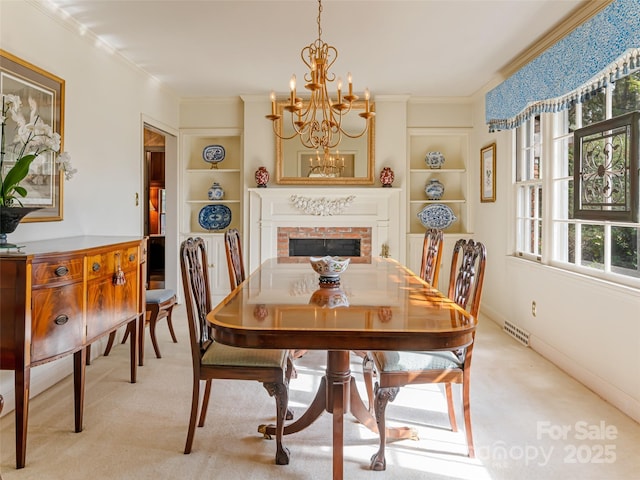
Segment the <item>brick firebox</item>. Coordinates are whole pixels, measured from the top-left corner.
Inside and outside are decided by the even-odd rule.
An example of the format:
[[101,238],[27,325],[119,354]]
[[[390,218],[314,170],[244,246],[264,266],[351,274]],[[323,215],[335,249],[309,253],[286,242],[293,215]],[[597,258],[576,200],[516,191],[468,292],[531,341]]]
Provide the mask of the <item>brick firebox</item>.
[[309,257],[297,256],[289,256],[289,239],[360,239],[360,257],[350,257],[352,263],[371,263],[372,255],[372,229],[369,227],[343,227],[277,227],[277,255],[279,263],[307,263]]

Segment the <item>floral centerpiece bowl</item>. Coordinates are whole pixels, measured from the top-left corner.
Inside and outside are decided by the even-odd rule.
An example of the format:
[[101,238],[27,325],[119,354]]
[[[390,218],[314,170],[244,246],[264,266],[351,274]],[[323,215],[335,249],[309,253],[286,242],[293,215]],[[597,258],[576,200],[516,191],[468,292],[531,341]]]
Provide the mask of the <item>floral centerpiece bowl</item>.
[[319,274],[319,286],[322,288],[337,288],[340,284],[340,276],[347,268],[351,259],[349,258],[333,256],[326,256],[322,257],[310,257],[310,263],[315,272]]

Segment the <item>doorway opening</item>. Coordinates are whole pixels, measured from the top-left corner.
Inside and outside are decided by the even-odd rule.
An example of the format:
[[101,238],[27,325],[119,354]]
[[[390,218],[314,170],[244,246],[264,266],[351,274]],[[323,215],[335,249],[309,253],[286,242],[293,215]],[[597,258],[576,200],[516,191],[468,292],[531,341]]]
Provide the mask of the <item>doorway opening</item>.
[[166,280],[165,262],[166,254],[166,215],[165,162],[165,139],[164,135],[145,127],[144,132],[144,204],[144,235],[148,237],[147,254],[147,288],[152,289],[165,288]]

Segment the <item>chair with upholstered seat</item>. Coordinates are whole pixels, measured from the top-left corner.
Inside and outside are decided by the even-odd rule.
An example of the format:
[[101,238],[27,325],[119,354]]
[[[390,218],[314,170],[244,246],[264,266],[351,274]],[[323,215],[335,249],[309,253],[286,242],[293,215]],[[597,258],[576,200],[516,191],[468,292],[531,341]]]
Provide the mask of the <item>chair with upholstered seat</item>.
[[[423,243],[422,257],[421,262],[420,277],[425,281],[437,289],[443,246],[443,233],[440,229],[430,228],[425,231]],[[354,351],[358,356],[363,357],[363,377],[368,400],[369,410],[373,413],[374,396],[373,383],[373,378],[374,374],[373,367],[373,361],[371,355],[366,352]]]
[[[238,229],[232,228],[226,231],[224,235],[225,241],[225,249],[231,290],[237,288],[246,278],[244,267],[244,261],[242,251],[241,237]],[[306,350],[295,350],[291,352],[293,358],[298,358],[306,353]],[[295,369],[291,374],[295,376]]]
[[[386,429],[385,413],[388,402],[394,400],[400,388],[408,385],[432,383],[444,383],[452,431],[457,431],[451,385],[457,383],[462,385],[462,399],[468,454],[471,458],[475,457],[472,435],[469,396],[469,382],[472,354],[475,338],[475,332],[472,343],[465,348],[454,351],[423,352],[385,351],[372,352],[377,378],[375,393],[375,409],[380,437],[379,451],[372,458],[372,469],[383,471],[386,467],[385,455]],[[486,251],[483,243],[461,239],[456,242],[453,253],[448,293],[448,297],[467,310],[477,320],[480,304],[486,259]]]
[[[157,324],[161,319],[166,318],[170,334],[173,342],[177,344],[177,339],[172,322],[172,317],[173,309],[177,301],[176,293],[171,289],[150,289],[145,292],[146,309],[144,322],[140,322],[138,353],[140,366],[144,366],[144,331],[142,327],[148,324],[153,347],[157,358],[162,358],[159,347],[156,334],[156,328]],[[105,349],[104,356],[108,356],[113,346],[116,332],[114,330],[110,335]],[[123,345],[127,340],[130,333],[128,327],[121,342]]]
[[[193,383],[190,420],[184,454],[191,452],[199,412],[198,427],[204,426],[213,379],[252,380],[262,382],[270,396],[275,396],[276,404],[276,464],[289,464],[289,452],[282,444],[284,421],[287,416],[289,379],[292,366],[289,354],[287,350],[242,348],[228,346],[213,340],[212,328],[205,318],[212,309],[205,244],[201,238],[189,238],[181,244],[180,259],[192,355]],[[202,404],[200,406],[200,389],[202,380],[205,382]],[[219,412],[220,415],[229,416],[231,412]],[[248,414],[252,412],[238,412],[233,414]]]

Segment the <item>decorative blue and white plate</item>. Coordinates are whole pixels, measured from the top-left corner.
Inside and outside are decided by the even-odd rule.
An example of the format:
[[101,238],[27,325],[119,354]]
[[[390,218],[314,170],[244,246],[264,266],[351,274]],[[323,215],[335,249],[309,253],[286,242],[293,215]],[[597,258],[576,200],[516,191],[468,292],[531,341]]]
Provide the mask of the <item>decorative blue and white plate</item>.
[[209,145],[204,148],[202,155],[204,160],[209,163],[216,164],[224,160],[225,156],[225,148],[221,145]]
[[447,228],[453,224],[457,219],[450,207],[444,204],[432,204],[427,206],[420,212],[417,215],[423,225],[427,228],[434,228],[442,230]]
[[231,210],[226,205],[220,204],[210,204],[212,205],[207,205],[201,209],[198,216],[198,220],[201,227],[207,230],[220,230],[229,226],[231,222],[232,214]]

